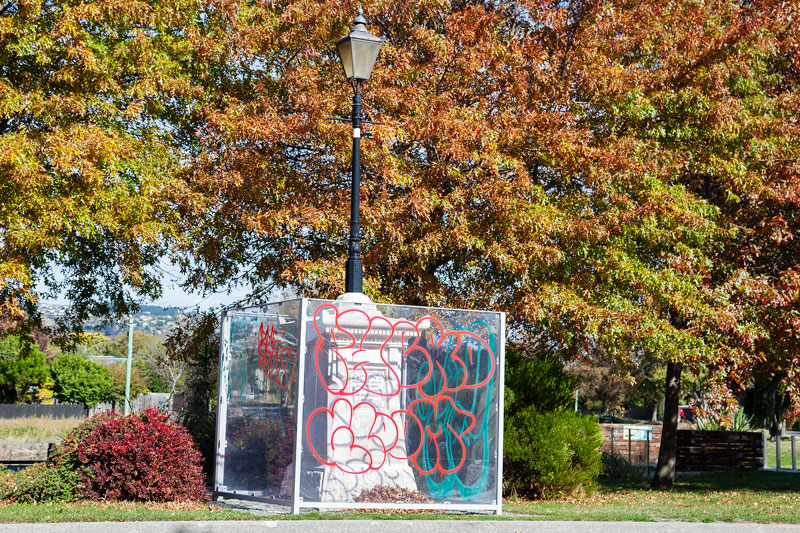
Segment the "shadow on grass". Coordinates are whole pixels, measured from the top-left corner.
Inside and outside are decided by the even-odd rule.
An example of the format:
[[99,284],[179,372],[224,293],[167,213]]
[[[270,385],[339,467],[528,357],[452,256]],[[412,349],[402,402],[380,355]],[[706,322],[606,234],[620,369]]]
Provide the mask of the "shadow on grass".
[[[785,472],[754,471],[750,472],[715,472],[692,474],[680,473],[676,476],[675,485],[672,491],[693,492],[739,490],[785,492],[795,492],[800,491],[800,474]],[[613,490],[618,489],[647,489],[651,486],[649,480],[645,479],[619,481],[606,480],[600,482],[601,489]]]

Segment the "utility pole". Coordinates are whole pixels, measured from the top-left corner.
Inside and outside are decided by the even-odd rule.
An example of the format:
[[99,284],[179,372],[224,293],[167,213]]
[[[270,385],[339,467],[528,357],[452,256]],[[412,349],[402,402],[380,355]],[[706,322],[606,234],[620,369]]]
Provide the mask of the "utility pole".
[[131,370],[133,346],[133,315],[129,315],[128,324],[128,349],[126,365],[125,398],[124,396],[124,415],[127,416],[130,414],[130,392]]

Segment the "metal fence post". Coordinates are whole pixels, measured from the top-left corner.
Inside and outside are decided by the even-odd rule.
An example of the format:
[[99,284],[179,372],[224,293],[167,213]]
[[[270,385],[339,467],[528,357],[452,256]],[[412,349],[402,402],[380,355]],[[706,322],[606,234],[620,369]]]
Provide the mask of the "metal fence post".
[[610,428],[611,440],[611,454],[613,457],[614,453],[614,427],[612,424]]
[[767,459],[767,446],[768,442],[767,437],[767,433],[762,430],[762,453],[763,459],[762,470],[766,470],[768,468]]
[[632,464],[632,450],[631,435],[631,431],[629,427],[628,432],[628,462]]
[[[502,452],[503,448],[504,422],[504,400],[505,376],[504,371],[505,367],[504,363],[505,359],[505,343],[501,343],[498,363],[499,373],[498,391],[497,412],[497,427],[499,444],[498,449]],[[501,453],[496,463],[497,473],[497,497],[496,495],[497,504],[496,515],[501,515],[502,511],[502,495],[503,459]],[[500,338],[504,339],[506,335],[506,317],[505,313],[500,313]]]
[[796,459],[796,436],[792,434],[791,439],[791,444],[792,466],[792,470],[797,470]]
[[781,467],[781,450],[780,445],[781,439],[780,435],[778,435],[775,440],[776,444],[776,471],[780,471]]

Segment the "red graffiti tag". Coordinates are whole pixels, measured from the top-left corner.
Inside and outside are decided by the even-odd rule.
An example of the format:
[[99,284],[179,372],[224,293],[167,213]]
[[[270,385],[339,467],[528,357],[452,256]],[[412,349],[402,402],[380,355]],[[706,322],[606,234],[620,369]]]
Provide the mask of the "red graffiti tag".
[[[258,344],[258,350],[259,360],[258,365],[268,380],[274,383],[279,387],[289,391],[291,383],[291,373],[292,369],[289,365],[294,366],[294,354],[290,346],[282,346],[282,340],[277,337],[274,325],[266,326],[262,322],[259,329]],[[287,393],[287,406],[290,400],[290,394]]]

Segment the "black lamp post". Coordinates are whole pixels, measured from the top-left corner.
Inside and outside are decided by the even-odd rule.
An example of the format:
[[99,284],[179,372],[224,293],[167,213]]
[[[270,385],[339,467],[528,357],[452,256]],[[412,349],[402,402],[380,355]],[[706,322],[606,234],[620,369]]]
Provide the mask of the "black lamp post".
[[354,93],[351,117],[343,119],[352,123],[353,131],[352,178],[351,203],[351,218],[348,257],[345,268],[346,272],[345,293],[362,293],[362,262],[360,254],[360,231],[359,214],[360,192],[360,140],[362,123],[373,123],[364,119],[361,110],[362,83],[368,80],[379,52],[383,39],[372,35],[366,29],[366,20],[360,7],[350,33],[336,41],[337,50],[347,79],[351,84]]

